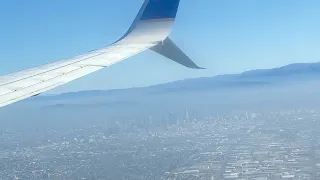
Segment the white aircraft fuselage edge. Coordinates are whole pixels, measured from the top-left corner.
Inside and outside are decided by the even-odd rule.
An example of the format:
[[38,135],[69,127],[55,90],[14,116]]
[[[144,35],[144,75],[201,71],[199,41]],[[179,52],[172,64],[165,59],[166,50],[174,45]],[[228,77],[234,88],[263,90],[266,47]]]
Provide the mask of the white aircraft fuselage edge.
[[148,49],[158,53],[186,67],[197,69],[203,69],[196,65],[181,49],[176,46],[172,40],[168,37],[171,31],[179,6],[180,0],[145,0],[138,14],[129,29],[119,40],[104,48],[89,52],[85,54],[64,60],[58,61],[51,63],[9,74],[0,77],[0,107],[8,105],[42,93],[94,72],[109,66]]

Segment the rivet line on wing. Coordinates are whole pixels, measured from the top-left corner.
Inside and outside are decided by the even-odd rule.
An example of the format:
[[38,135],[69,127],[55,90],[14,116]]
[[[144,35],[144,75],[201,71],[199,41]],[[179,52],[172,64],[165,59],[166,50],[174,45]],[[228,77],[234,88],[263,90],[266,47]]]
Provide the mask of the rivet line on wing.
[[65,67],[69,66],[73,64],[81,62],[95,57],[108,53],[109,52],[103,52],[101,53],[87,58],[77,61],[76,61],[72,63],[62,66],[40,73],[30,76],[17,80],[6,83],[0,85],[0,87],[3,86],[16,82],[27,79],[33,77],[43,74],[59,69]]

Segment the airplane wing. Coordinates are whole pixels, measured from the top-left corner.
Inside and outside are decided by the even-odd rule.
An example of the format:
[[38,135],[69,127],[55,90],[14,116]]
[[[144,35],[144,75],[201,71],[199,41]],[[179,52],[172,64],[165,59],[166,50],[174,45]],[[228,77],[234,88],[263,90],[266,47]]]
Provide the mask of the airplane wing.
[[121,61],[129,57],[139,53],[145,50],[150,49],[178,63],[190,68],[201,69],[168,38],[173,24],[175,20],[180,0],[145,0],[137,16],[127,32],[117,41],[107,47],[68,59],[13,73],[4,76],[0,76],[0,107],[2,107],[27,98],[38,95],[42,93],[99,70]]

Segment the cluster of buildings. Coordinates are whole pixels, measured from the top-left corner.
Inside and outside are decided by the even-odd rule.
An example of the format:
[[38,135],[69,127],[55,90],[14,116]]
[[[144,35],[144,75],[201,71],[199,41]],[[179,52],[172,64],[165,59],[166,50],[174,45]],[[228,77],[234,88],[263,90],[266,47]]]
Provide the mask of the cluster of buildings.
[[155,120],[150,118],[145,122],[138,125],[119,123],[120,130],[114,130],[106,125],[91,125],[78,129],[50,129],[43,131],[38,129],[32,132],[24,132],[5,129],[0,132],[0,179],[94,179],[166,179],[170,180],[207,179],[211,180],[218,179],[268,180],[287,179],[320,179],[320,133],[319,124],[320,110],[299,110],[263,113],[232,113],[216,115],[200,119],[190,118],[187,109],[184,118],[178,118],[171,112],[166,121],[160,121],[157,126],[153,126]]

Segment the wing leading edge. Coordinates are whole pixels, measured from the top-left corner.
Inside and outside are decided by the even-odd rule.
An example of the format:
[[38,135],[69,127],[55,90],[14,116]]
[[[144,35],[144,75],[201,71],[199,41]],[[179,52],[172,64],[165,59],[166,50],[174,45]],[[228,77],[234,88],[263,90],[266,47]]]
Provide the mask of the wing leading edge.
[[172,28],[177,12],[180,0],[145,0],[137,16],[127,32],[119,40],[107,47],[82,55],[33,68],[10,74],[4,76],[0,76],[0,107],[2,107],[30,97],[35,96],[64,84],[109,66],[141,52],[145,50],[150,49],[170,59],[187,67],[198,69],[200,68],[172,42],[168,37]]

